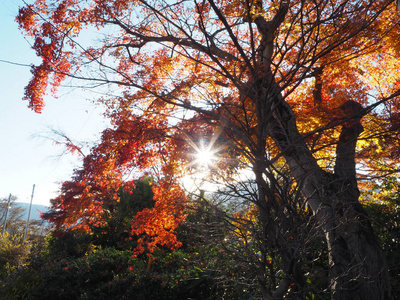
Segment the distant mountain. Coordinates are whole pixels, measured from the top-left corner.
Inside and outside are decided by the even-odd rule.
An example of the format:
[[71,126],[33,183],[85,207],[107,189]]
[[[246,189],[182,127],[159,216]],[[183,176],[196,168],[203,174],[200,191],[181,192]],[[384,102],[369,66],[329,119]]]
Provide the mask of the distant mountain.
[[[49,209],[47,206],[43,205],[36,204],[32,204],[31,214],[30,216],[30,220],[40,220],[40,214],[48,211]],[[24,215],[24,219],[26,219],[28,216],[30,203],[16,202],[14,202],[13,205],[19,207],[23,208],[25,213]]]

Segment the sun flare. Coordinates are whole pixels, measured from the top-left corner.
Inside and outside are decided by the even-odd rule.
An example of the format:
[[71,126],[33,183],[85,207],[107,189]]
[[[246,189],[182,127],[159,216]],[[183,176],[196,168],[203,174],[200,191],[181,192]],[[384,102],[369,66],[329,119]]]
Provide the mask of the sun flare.
[[199,144],[191,143],[192,151],[189,155],[191,157],[191,161],[188,165],[188,174],[182,178],[182,183],[185,189],[191,193],[201,190],[213,191],[217,189],[217,185],[213,184],[209,180],[210,175],[215,171],[215,165],[218,160],[217,152],[218,154],[218,149],[216,149],[213,140],[206,146],[203,140],[200,140]]
[[212,165],[213,161],[216,159],[215,154],[215,152],[210,149],[205,148],[201,148],[197,150],[195,156],[195,165],[200,166],[198,167],[209,169]]
[[187,154],[188,164],[187,162],[185,175],[181,179],[183,187],[191,193],[201,190],[207,190],[208,192],[216,190],[219,187],[210,178],[218,172],[217,167],[219,159],[219,154],[221,150],[216,144],[216,142],[221,132],[216,132],[211,139],[204,139],[202,138],[194,140],[188,137],[187,141],[191,148]]

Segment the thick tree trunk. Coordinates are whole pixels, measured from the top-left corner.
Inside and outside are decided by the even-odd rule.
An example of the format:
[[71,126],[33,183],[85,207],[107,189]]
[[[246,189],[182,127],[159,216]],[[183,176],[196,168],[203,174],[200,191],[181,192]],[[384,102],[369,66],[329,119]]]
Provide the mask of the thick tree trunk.
[[289,167],[291,174],[301,187],[302,193],[313,212],[326,237],[329,252],[330,272],[332,299],[337,300],[368,300],[389,299],[390,290],[389,279],[385,265],[385,261],[367,216],[358,200],[359,192],[357,185],[355,166],[355,149],[358,136],[363,131],[360,120],[364,113],[361,105],[350,101],[345,103],[341,109],[348,118],[342,127],[342,131],[337,146],[335,172],[329,173],[320,168],[297,128],[294,112],[282,96],[280,87],[275,81],[274,76],[270,69],[275,32],[284,19],[289,7],[288,1],[282,1],[279,10],[273,19],[267,22],[262,15],[254,15],[254,22],[262,36],[257,59],[259,70],[265,70],[265,74],[248,84],[244,93],[254,101],[259,122],[257,132],[259,141],[268,136],[272,137],[279,148]]
[[358,201],[359,193],[356,176],[355,150],[358,136],[363,130],[360,122],[363,112],[361,105],[354,102],[348,101],[341,107],[348,121],[343,124],[336,151],[336,161],[331,193],[337,193],[338,200],[332,208],[333,212],[332,228],[326,232],[329,247],[332,289],[334,299],[389,299],[388,277],[383,256],[374,234],[373,230],[364,209]]
[[353,118],[344,124],[338,143],[337,150],[335,173],[329,173],[320,168],[297,128],[294,113],[282,97],[278,86],[270,73],[263,79],[263,83],[256,96],[263,96],[263,102],[259,98],[262,107],[261,111],[266,113],[264,120],[267,133],[274,139],[286,161],[294,178],[301,186],[301,190],[325,234],[329,250],[330,272],[332,299],[339,300],[352,299],[389,299],[389,282],[384,259],[367,216],[358,200],[359,194],[356,177],[355,166],[355,148],[358,135],[362,132],[359,114],[354,114]]

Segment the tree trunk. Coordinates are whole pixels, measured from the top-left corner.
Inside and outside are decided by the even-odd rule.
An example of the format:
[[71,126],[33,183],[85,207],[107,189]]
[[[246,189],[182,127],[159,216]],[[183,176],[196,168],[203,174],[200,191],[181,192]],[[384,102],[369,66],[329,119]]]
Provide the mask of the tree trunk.
[[268,136],[272,137],[279,148],[289,167],[291,174],[300,186],[302,193],[324,232],[329,250],[330,276],[332,299],[337,300],[345,300],[390,299],[389,279],[383,255],[366,214],[358,200],[359,194],[357,183],[355,165],[355,149],[358,136],[364,130],[359,122],[365,113],[361,105],[351,101],[346,102],[341,108],[347,120],[343,124],[336,151],[336,160],[334,173],[325,172],[317,163],[297,128],[294,112],[282,96],[281,89],[275,80],[270,67],[274,44],[275,32],[284,19],[289,7],[288,1],[282,1],[279,10],[273,19],[267,22],[262,15],[254,15],[254,22],[262,36],[258,53],[257,62],[260,70],[265,70],[263,76],[254,79],[251,83],[246,85],[245,95],[254,101],[258,119],[258,140],[264,139]]
[[353,105],[361,111],[349,110],[345,111],[348,115],[348,122],[344,123],[338,143],[336,154],[336,164],[334,173],[329,173],[320,168],[297,128],[294,114],[291,108],[284,100],[279,87],[275,82],[270,71],[255,92],[262,110],[265,114],[263,120],[267,132],[275,141],[286,161],[295,180],[300,184],[302,193],[318,221],[326,237],[329,252],[330,272],[332,299],[339,300],[352,299],[389,299],[389,281],[384,258],[364,209],[358,201],[359,193],[357,185],[355,166],[355,149],[357,138],[363,129],[360,123],[362,106]]

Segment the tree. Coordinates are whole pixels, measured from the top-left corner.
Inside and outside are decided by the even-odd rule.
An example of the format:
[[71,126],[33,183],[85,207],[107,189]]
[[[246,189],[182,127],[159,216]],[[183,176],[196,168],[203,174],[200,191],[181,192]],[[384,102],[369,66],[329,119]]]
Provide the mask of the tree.
[[133,241],[131,223],[137,214],[145,209],[150,209],[154,207],[153,193],[150,178],[146,178],[142,181],[135,181],[134,186],[131,190],[122,189],[118,192],[119,196],[119,201],[110,203],[103,208],[105,212],[103,215],[106,224],[104,226],[92,227],[93,235],[92,243],[103,246],[114,247],[118,249],[127,249],[132,248],[136,241]]
[[[26,220],[27,214],[26,209],[20,206],[16,202],[17,198],[13,195],[10,200],[9,209],[8,209],[6,225],[6,230],[11,236],[23,233],[25,229],[26,225]],[[43,220],[30,220],[29,227],[29,235],[39,236],[43,234],[47,230]],[[1,229],[4,224],[4,220],[6,216],[6,211],[8,203],[8,198],[0,198],[0,219]]]
[[15,201],[18,199],[12,195],[9,207],[8,212],[7,212],[8,198],[2,198],[0,206],[0,221],[2,225],[2,230],[6,215],[7,214],[6,230],[10,235],[14,235],[20,233],[22,233],[24,229],[26,224],[25,215],[25,209],[15,204]]
[[[400,83],[396,70],[400,51],[398,18],[394,1],[286,1],[140,1],[113,0],[103,1],[38,1],[20,9],[17,19],[23,32],[34,39],[33,47],[42,60],[42,65],[32,67],[33,78],[25,89],[25,98],[37,113],[44,108],[43,97],[49,84],[54,93],[66,77],[84,80],[95,87],[115,85],[118,89],[100,101],[107,107],[114,128],[104,132],[102,141],[84,161],[84,165],[71,182],[64,183],[62,196],[53,202],[59,213],[58,221],[76,225],[81,218],[88,219],[99,213],[97,203],[101,202],[106,192],[118,189],[126,172],[149,172],[160,179],[158,216],[168,216],[170,220],[181,220],[184,195],[177,180],[193,167],[191,153],[204,141],[216,150],[218,158],[212,166],[211,178],[234,182],[241,178],[234,172],[248,165],[253,171],[257,188],[256,204],[264,242],[269,237],[271,213],[290,205],[279,193],[280,173],[288,172],[300,191],[303,204],[309,206],[325,237],[329,256],[332,299],[385,299],[391,294],[384,259],[367,215],[359,202],[358,180],[372,176],[384,176],[398,170],[398,158],[390,153],[398,153],[399,107]],[[281,298],[290,289],[290,275],[271,291],[260,281],[266,299]],[[81,36],[95,35],[96,29],[99,37],[87,45]],[[178,223],[172,222],[163,233],[171,233]],[[150,237],[155,228],[143,226]],[[267,268],[265,257],[261,259]]]

